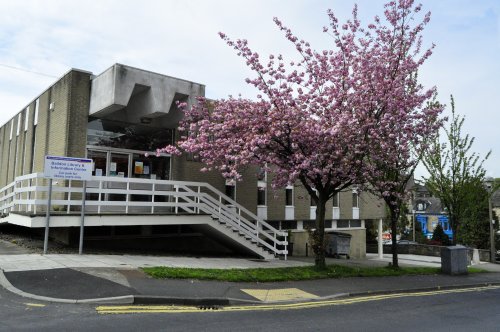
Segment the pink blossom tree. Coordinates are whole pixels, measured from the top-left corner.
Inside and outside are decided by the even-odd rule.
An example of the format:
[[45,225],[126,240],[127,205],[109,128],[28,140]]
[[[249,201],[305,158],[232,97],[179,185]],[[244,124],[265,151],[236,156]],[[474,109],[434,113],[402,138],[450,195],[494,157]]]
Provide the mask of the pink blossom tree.
[[[345,188],[377,178],[379,165],[390,151],[384,148],[391,142],[404,144],[406,140],[396,141],[403,129],[403,137],[419,135],[425,120],[418,126],[412,126],[412,119],[423,119],[440,111],[432,107],[432,112],[422,108],[423,104],[434,97],[436,89],[424,90],[417,80],[418,69],[430,55],[433,47],[422,51],[421,32],[429,20],[429,13],[419,22],[414,22],[422,6],[415,6],[413,0],[401,0],[385,4],[385,20],[375,17],[374,22],[362,28],[355,5],[352,19],[341,25],[332,11],[328,11],[329,25],[322,30],[333,38],[333,48],[329,50],[315,51],[308,42],[300,39],[276,18],[275,23],[297,50],[299,57],[296,61],[286,61],[282,55],[270,55],[266,61],[250,48],[246,40],[233,40],[220,32],[220,37],[242,57],[255,74],[254,78],[248,78],[246,82],[256,87],[261,93],[256,101],[240,98],[229,98],[210,102],[200,96],[197,104],[189,109],[185,107],[185,117],[178,128],[186,134],[174,145],[160,150],[172,153],[189,152],[199,154],[201,160],[207,165],[203,170],[217,169],[227,178],[241,179],[240,170],[247,165],[259,165],[273,173],[273,186],[277,188],[300,182],[317,205],[314,253],[317,267],[325,267],[325,207],[328,200]],[[391,154],[387,162],[394,162],[399,157]]]

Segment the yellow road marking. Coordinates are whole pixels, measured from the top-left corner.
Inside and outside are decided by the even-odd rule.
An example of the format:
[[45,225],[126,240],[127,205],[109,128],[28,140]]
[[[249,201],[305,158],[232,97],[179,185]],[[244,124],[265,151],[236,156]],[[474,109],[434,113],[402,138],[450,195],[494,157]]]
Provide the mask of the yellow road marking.
[[329,306],[344,305],[374,301],[408,297],[432,296],[445,294],[456,293],[476,292],[496,289],[500,289],[500,286],[486,286],[480,287],[420,292],[388,294],[368,296],[331,300],[302,302],[300,303],[278,304],[258,305],[239,306],[221,307],[216,310],[207,310],[199,307],[191,306],[178,306],[174,305],[168,306],[163,305],[153,306],[100,306],[96,307],[96,311],[100,314],[121,314],[144,313],[184,313],[207,312],[226,312],[249,311],[291,310],[297,309],[314,308]]
[[315,295],[308,293],[296,288],[287,288],[285,289],[242,289],[240,290],[264,302],[287,301],[302,299],[314,299],[319,297]]
[[29,303],[23,303],[26,305],[30,307],[43,307],[47,306],[45,304]]

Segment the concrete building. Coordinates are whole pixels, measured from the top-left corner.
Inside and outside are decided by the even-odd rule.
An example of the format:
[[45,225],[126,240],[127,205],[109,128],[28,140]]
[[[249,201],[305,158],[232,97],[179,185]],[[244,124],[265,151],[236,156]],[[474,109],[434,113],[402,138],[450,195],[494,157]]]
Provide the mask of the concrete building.
[[[73,68],[0,128],[0,207],[3,217],[0,221],[32,228],[44,227],[47,199],[47,181],[43,177],[45,155],[91,158],[94,162],[91,181],[87,184],[87,194],[85,243],[90,246],[97,239],[107,239],[106,243],[118,242],[122,239],[135,238],[125,242],[128,247],[147,244],[171,250],[184,250],[195,247],[204,252],[223,252],[242,251],[266,258],[286,254],[282,230],[293,229],[296,253],[304,254],[307,240],[304,228],[313,226],[316,210],[304,188],[297,184],[275,192],[271,189],[267,176],[255,168],[246,169],[242,182],[234,183],[227,182],[216,172],[203,173],[199,171],[202,166],[194,155],[175,157],[165,154],[155,155],[156,149],[171,143],[178,137],[177,125],[183,114],[176,107],[177,102],[194,103],[196,96],[205,96],[205,85],[118,64],[97,75]],[[368,194],[347,189],[327,204],[327,228],[341,230],[353,234],[351,257],[365,257],[365,220],[384,216],[384,203]],[[77,181],[58,181],[54,188],[51,223],[51,236],[68,243],[74,242],[78,239],[79,211],[81,207],[82,183]],[[160,237],[158,244],[150,239]]]

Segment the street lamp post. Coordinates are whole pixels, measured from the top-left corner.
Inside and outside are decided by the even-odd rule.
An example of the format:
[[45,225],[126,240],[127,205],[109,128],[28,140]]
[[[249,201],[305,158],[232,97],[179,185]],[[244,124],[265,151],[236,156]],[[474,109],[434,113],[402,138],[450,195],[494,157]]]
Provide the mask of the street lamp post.
[[494,180],[492,177],[486,177],[484,180],[485,186],[488,192],[489,213],[489,217],[490,239],[490,261],[495,264],[495,257],[496,253],[495,248],[495,243],[494,222],[492,212],[492,200],[491,202],[492,191]]

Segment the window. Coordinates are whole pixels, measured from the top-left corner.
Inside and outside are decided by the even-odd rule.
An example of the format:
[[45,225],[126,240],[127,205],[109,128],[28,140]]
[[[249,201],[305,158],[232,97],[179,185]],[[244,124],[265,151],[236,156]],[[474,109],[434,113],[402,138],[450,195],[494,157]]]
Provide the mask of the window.
[[359,194],[357,192],[353,192],[352,195],[352,207],[355,208],[359,208]]
[[104,119],[89,118],[87,129],[87,145],[98,146],[104,146],[114,148],[126,149],[142,151],[155,151],[157,148],[173,144],[174,133],[174,129],[167,129],[150,125],[126,123],[128,122]]
[[264,168],[263,167],[259,167],[257,171],[257,205],[260,206],[266,206],[267,202],[266,203],[267,189],[267,174]]
[[288,206],[292,206],[294,205],[293,198],[293,188],[292,186],[288,186],[285,190],[285,205]]
[[24,131],[27,131],[28,129],[29,110],[30,111],[29,105],[25,110],[25,118],[24,127]]
[[257,180],[260,181],[265,181],[267,180],[267,176],[266,172],[264,168],[259,168],[257,174]]
[[34,123],[33,121],[34,126],[36,126],[38,122],[39,103],[39,99],[36,99],[35,104]]
[[35,163],[36,144],[36,126],[34,126],[33,129],[32,137],[31,154],[31,164],[30,173],[32,173],[34,169]]
[[11,120],[10,133],[10,140],[12,140],[13,135],[14,119]]
[[124,178],[129,177],[128,170],[129,172],[129,156],[128,154],[116,153],[112,153],[110,162],[109,167],[109,176],[126,177]]
[[266,188],[264,187],[260,187],[260,185],[257,189],[257,205],[261,206],[265,206],[266,204]]
[[143,154],[133,154],[132,165],[132,176],[136,178],[167,180],[170,178],[170,157],[159,157],[151,156],[147,157]]
[[226,196],[227,196],[233,200],[235,200],[235,185],[233,184],[226,184],[225,188],[225,192]]
[[107,175],[106,170],[107,172],[107,153],[105,152],[98,151],[88,150],[87,154],[87,158],[94,160],[93,161],[93,166],[92,175],[95,176],[105,176]]
[[[316,207],[317,205],[317,204],[314,200],[312,196],[310,196],[310,206],[312,207]],[[318,194],[317,190],[313,189],[315,191],[316,195],[317,197],[318,195]]]
[[336,193],[333,197],[333,207],[337,207],[338,209],[339,205],[339,193]]
[[16,136],[19,136],[20,132],[21,125],[22,119],[22,115],[21,111],[18,115],[17,128],[16,132]]

